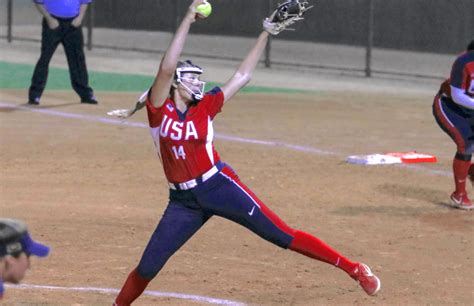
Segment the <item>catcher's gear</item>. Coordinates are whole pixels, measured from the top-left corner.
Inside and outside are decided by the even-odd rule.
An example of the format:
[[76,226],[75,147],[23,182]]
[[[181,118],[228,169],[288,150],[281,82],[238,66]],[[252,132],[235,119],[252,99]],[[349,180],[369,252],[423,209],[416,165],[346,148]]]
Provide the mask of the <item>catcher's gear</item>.
[[289,26],[293,24],[297,21],[304,19],[302,15],[314,6],[309,6],[307,1],[294,0],[290,0],[278,5],[277,9],[267,18],[263,22],[263,29],[269,33],[273,35],[277,35],[284,30],[290,30]]

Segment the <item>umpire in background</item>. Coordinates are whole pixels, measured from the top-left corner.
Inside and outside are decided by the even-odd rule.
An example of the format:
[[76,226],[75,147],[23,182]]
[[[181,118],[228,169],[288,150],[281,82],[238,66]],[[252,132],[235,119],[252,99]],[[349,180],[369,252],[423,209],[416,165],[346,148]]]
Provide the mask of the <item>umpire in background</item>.
[[42,24],[42,37],[41,54],[34,71],[29,92],[28,104],[38,105],[47,82],[49,63],[59,43],[62,43],[66,54],[72,86],[81,99],[81,103],[96,104],[98,103],[88,82],[88,75],[83,47],[84,44],[81,24],[88,6],[92,0],[33,0],[40,13],[44,16]]
[[30,266],[30,256],[32,255],[40,257],[44,257],[48,255],[50,248],[47,246],[37,242],[32,239],[28,232],[26,224],[19,220],[0,218],[0,300],[2,300],[4,293],[4,287],[3,282],[7,282],[16,284],[21,282]]

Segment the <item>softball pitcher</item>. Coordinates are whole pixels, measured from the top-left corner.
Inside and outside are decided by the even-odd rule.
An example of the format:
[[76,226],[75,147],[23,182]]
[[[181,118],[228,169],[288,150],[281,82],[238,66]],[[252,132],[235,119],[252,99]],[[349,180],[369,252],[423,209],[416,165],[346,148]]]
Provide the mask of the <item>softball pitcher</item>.
[[450,78],[443,83],[438,93],[435,97],[433,105],[433,114],[438,124],[453,140],[457,146],[457,150],[453,160],[453,172],[455,187],[455,191],[451,194],[450,199],[451,205],[457,208],[468,210],[474,209],[474,205],[468,197],[466,189],[466,182],[468,175],[472,184],[474,184],[474,167],[471,161],[474,150],[474,40],[469,43],[466,52],[457,57],[452,67]]
[[263,30],[256,42],[235,73],[221,88],[217,87],[204,94],[204,82],[199,79],[204,70],[190,61],[178,62],[191,25],[196,19],[196,6],[202,3],[202,0],[194,0],[189,8],[160,64],[158,73],[150,90],[142,96],[132,110],[116,110],[109,113],[121,117],[128,117],[146,105],[151,133],[170,188],[169,203],[156,229],[152,235],[138,265],[129,275],[118,296],[115,301],[115,305],[129,305],[140,296],[148,284],[159,272],[171,256],[214,215],[231,220],[247,228],[264,239],[282,248],[289,249],[340,268],[360,284],[367,294],[374,295],[380,288],[380,282],[367,265],[349,260],[319,239],[305,232],[291,228],[274,213],[245,185],[241,181],[232,168],[221,160],[213,145],[213,120],[222,109],[223,105],[248,83],[268,40],[269,34],[276,35],[293,23],[301,19],[304,12],[309,9],[305,3],[293,0],[280,5],[274,13],[263,22]]

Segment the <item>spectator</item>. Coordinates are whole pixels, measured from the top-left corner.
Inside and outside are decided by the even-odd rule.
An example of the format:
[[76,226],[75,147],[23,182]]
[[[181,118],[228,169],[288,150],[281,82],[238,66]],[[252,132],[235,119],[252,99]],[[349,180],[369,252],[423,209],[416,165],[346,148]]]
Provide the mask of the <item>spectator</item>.
[[34,105],[38,105],[47,82],[49,62],[60,42],[63,45],[67,58],[72,86],[81,99],[81,103],[96,104],[98,103],[88,82],[88,75],[83,47],[82,23],[88,4],[93,0],[33,0],[39,12],[43,15],[42,30],[42,39],[41,54],[34,71],[29,92],[28,104]]

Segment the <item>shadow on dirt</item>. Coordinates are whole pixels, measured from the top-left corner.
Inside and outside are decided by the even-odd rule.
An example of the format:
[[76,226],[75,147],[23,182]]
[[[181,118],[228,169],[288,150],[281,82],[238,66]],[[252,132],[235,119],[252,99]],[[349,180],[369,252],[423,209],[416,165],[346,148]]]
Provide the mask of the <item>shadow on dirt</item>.
[[[446,209],[452,209],[448,202],[448,194],[438,190],[416,186],[411,186],[395,184],[384,184],[379,186],[376,190],[386,195],[393,197],[389,203],[385,203],[382,205],[373,206],[375,205],[366,206],[364,203],[360,203],[360,206],[344,206],[332,212],[338,215],[352,215],[350,216],[365,214],[369,213],[380,214],[395,216],[418,216],[422,214],[435,212],[440,213],[450,212]],[[416,202],[416,205],[411,206],[406,204],[407,200],[410,201]],[[403,199],[404,205],[396,205],[398,199]],[[422,205],[426,203],[429,205]]]
[[[378,185],[378,190],[383,193],[395,197],[402,198],[406,198],[423,202],[428,202],[435,205],[442,206],[446,206],[447,200],[449,195],[442,191],[434,189],[417,186],[412,186],[396,184],[384,184],[379,186]],[[446,198],[446,204],[444,202]]]

